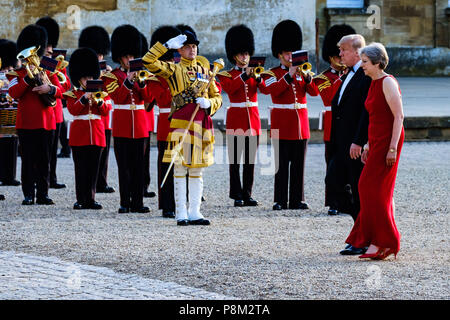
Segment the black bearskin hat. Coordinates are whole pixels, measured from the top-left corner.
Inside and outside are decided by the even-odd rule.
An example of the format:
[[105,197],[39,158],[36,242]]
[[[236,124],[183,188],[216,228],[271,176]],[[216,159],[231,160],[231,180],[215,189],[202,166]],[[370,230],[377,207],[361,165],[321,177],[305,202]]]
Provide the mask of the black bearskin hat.
[[40,48],[37,53],[39,57],[42,57],[46,50],[47,46],[47,31],[43,27],[33,24],[25,27],[21,32],[18,37],[17,42],[17,51],[20,52],[25,49],[35,46],[37,47],[40,46]]
[[191,26],[180,24],[175,27],[180,30],[182,34],[186,35],[187,36],[187,40],[183,43],[186,44],[194,44],[198,46],[200,42],[199,41],[195,32]]
[[272,53],[275,58],[278,58],[278,55],[283,51],[288,51],[292,52],[296,51],[301,50],[302,46],[302,31],[299,25],[295,21],[289,20],[284,20],[277,24],[273,30],[272,39]]
[[69,65],[69,74],[72,84],[76,87],[80,86],[79,80],[83,77],[87,77],[91,76],[94,79],[98,79],[100,75],[100,68],[98,59],[97,54],[93,49],[87,48],[77,48],[72,54],[70,58]]
[[0,39],[0,49],[1,69],[3,69],[9,67],[16,67],[17,61],[17,49],[16,44],[12,41],[5,39]]
[[236,54],[248,52],[251,57],[255,51],[254,44],[254,37],[252,31],[246,25],[242,24],[231,27],[228,31],[226,35],[225,42],[225,46],[228,60],[233,64],[236,64],[234,57]]
[[48,37],[48,45],[50,45],[54,48],[56,48],[59,40],[59,34],[60,32],[58,23],[52,18],[47,16],[47,17],[40,18],[36,23],[36,24],[41,26],[46,29]]
[[356,32],[351,26],[344,24],[339,25],[335,25],[330,28],[327,32],[324,38],[322,49],[322,59],[330,64],[329,57],[339,56],[339,50],[337,44],[343,36],[351,34],[355,34]]
[[97,54],[101,54],[105,56],[109,54],[111,48],[111,44],[109,35],[107,31],[103,27],[93,25],[95,26],[89,26],[82,30],[78,42],[78,47],[87,47],[93,49]]
[[131,55],[135,58],[139,58],[141,55],[141,38],[140,33],[134,26],[130,25],[121,25],[114,30],[111,37],[111,46],[112,60],[117,63],[120,63],[120,58],[127,55]]
[[[159,42],[162,44],[166,43],[169,40],[181,34],[181,31],[175,27],[171,26],[159,26],[153,33],[151,37],[151,40],[150,45],[152,46]],[[172,49],[167,52],[161,57],[159,59],[163,61],[172,60],[174,55],[175,50],[172,50]]]
[[142,57],[148,52],[149,48],[148,45],[148,41],[144,34],[140,33],[141,43],[141,55],[138,57]]

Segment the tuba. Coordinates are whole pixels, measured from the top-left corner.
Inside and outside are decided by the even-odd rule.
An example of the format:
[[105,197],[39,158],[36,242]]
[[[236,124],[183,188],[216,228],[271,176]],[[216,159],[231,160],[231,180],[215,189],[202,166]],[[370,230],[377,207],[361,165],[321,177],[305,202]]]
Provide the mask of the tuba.
[[[40,47],[35,48],[35,46],[23,50],[17,55],[17,59],[22,60],[28,75],[28,76],[32,82],[32,86],[35,87],[40,86],[44,84],[53,85],[49,79],[47,75],[45,70],[40,66],[40,59],[37,53]],[[40,94],[39,96],[43,104],[47,107],[54,107],[56,104],[56,97],[52,96],[48,94]],[[31,66],[33,66],[33,70],[31,70]]]

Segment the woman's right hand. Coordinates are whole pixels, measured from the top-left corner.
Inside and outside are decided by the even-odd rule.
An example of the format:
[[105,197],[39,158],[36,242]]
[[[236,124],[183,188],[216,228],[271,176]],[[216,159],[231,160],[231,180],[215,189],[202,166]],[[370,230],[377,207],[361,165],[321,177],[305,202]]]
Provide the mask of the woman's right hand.
[[369,150],[364,150],[361,156],[361,162],[364,164],[366,164],[368,156]]

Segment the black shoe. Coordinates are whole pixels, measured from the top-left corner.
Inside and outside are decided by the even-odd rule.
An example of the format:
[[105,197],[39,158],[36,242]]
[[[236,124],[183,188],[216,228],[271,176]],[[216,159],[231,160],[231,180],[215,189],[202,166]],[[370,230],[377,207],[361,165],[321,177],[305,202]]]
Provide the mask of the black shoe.
[[62,153],[62,152],[58,154],[57,157],[58,158],[70,158],[70,153]]
[[331,208],[328,210],[328,215],[338,215],[339,213],[339,211],[337,209]]
[[176,214],[175,216],[175,212],[171,211],[163,211],[162,216],[162,217],[167,218],[175,218]]
[[53,205],[55,204],[52,199],[51,199],[47,196],[46,196],[42,198],[37,198],[36,201],[37,204],[42,205]]
[[34,200],[33,197],[25,197],[23,201],[22,200],[22,205],[32,205],[34,204]]
[[287,209],[287,205],[283,205],[279,203],[275,203],[273,206],[273,210],[278,210]]
[[151,191],[152,192],[149,192],[145,191],[144,193],[144,197],[147,198],[152,198],[156,196],[156,193]]
[[76,202],[73,207],[74,210],[78,210],[87,209],[87,208],[84,204],[77,202]]
[[130,208],[130,212],[135,213],[146,213],[150,212],[150,211],[149,207],[143,206],[144,207],[136,208]]
[[244,206],[257,206],[258,204],[258,202],[250,197],[250,198],[244,200]]
[[2,184],[4,186],[20,186],[21,184],[21,182],[17,180],[13,180],[9,181],[3,181]]
[[95,201],[91,203],[87,206],[89,209],[98,210],[103,209],[102,205]]
[[177,225],[180,226],[188,226],[189,224],[188,220],[184,219],[182,220],[177,220]]
[[191,225],[210,225],[210,221],[206,219],[198,219],[196,220],[190,220],[187,222]]
[[340,251],[341,256],[342,255],[360,255],[365,253],[367,249],[368,248],[356,248],[350,245],[347,245],[345,250]]
[[123,207],[121,206],[118,211],[118,213],[122,214],[127,213],[131,212],[129,211],[131,210],[127,207]]
[[107,186],[106,187],[99,189],[96,190],[96,193],[114,193],[115,191],[115,189],[113,187]]
[[0,201],[1,201],[5,200],[5,196],[1,194],[0,195]]
[[234,206],[237,207],[243,207],[244,205],[244,200],[235,200],[234,202]]
[[55,189],[59,189],[66,188],[66,185],[65,184],[53,183],[54,184],[50,184],[50,188]]
[[289,209],[301,210],[305,210],[310,208],[309,207],[308,204],[304,202],[301,202],[297,204],[289,205]]

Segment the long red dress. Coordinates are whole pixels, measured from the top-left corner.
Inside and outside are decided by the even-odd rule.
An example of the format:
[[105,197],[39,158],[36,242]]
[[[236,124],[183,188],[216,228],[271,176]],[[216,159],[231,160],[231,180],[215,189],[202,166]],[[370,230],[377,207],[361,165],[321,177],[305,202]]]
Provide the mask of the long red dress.
[[393,195],[399,159],[404,139],[404,131],[403,127],[397,147],[396,163],[392,166],[386,166],[386,156],[389,150],[393,127],[394,117],[385,98],[383,91],[383,81],[385,77],[372,81],[365,104],[367,110],[369,114],[369,127],[368,131],[369,149],[368,158],[359,180],[360,212],[346,243],[358,248],[367,247],[371,244],[383,248],[391,248],[397,253],[400,248],[400,236],[394,220]]

